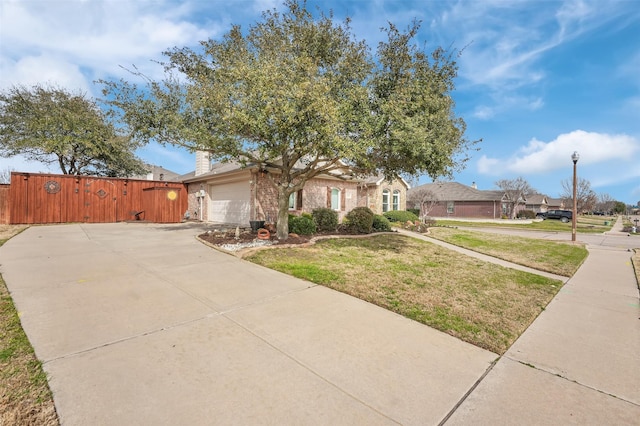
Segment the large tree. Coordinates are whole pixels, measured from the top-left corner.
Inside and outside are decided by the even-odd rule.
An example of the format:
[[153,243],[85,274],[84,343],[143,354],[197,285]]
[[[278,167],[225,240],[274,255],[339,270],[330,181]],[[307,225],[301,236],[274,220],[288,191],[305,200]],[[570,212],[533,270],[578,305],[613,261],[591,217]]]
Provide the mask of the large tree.
[[[420,25],[413,23],[404,33],[391,24],[386,30],[388,41],[380,43],[374,58],[365,42],[356,40],[347,21],[338,24],[322,12],[317,19],[306,9],[306,3],[288,0],[282,13],[274,10],[263,13],[263,19],[244,32],[236,25],[220,40],[202,40],[200,49],[174,48],[166,51],[165,78],[161,81],[146,80],[142,87],[126,81],[104,81],[104,94],[116,113],[139,140],[181,145],[192,150],[207,150],[216,161],[238,161],[242,164],[259,166],[274,172],[269,174],[278,191],[277,237],[284,240],[288,235],[288,197],[303,187],[308,180],[321,174],[345,175],[349,170],[363,174],[383,173],[388,179],[404,175],[428,174],[432,177],[450,175],[466,162],[466,149],[474,143],[464,138],[465,122],[455,115],[451,96],[457,71],[454,55],[438,48],[429,55],[413,42]],[[135,75],[146,78],[134,70]]]
[[496,186],[505,192],[511,205],[510,214],[510,218],[513,219],[517,216],[517,206],[522,203],[525,203],[527,196],[537,193],[535,189],[531,187],[529,183],[522,176],[514,179],[504,179],[494,182]]
[[[576,187],[576,201],[577,213],[592,211],[596,205],[597,201],[597,194],[591,188],[590,181],[584,178],[577,178]],[[567,206],[573,207],[573,182],[569,179],[561,181],[561,183],[563,190],[561,197]]]
[[85,175],[126,176],[145,172],[145,164],[135,156],[134,151],[139,145],[135,140],[118,133],[97,105],[95,101],[80,93],[72,93],[60,87],[36,85],[32,87],[15,86],[0,93],[0,156],[7,157],[22,155],[28,160],[41,162],[47,164],[57,164],[63,174]]

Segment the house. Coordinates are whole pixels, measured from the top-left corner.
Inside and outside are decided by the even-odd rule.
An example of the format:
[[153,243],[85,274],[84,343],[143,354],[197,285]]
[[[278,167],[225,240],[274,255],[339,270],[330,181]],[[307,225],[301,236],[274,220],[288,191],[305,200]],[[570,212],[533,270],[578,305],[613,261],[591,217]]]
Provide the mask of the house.
[[175,181],[180,175],[172,171],[159,166],[147,164],[149,171],[147,174],[142,175],[130,176],[130,179],[142,180],[163,181]]
[[[505,192],[497,190],[479,190],[475,185],[469,186],[455,182],[436,182],[418,186],[408,190],[408,197],[421,193],[429,195],[429,208],[428,212],[421,211],[421,216],[446,217],[481,218],[499,219],[504,215],[508,215],[512,204]],[[420,204],[409,207],[420,208]]]
[[557,198],[553,198],[547,197],[547,208],[550,209],[565,209],[565,203],[563,199]]
[[[211,165],[210,157],[207,152],[197,151],[196,156],[196,168],[192,173],[175,178],[187,185],[188,199],[188,218],[218,223],[237,224],[245,225],[254,220],[275,221],[278,215],[277,190],[271,179],[277,175],[277,171],[266,170],[256,164],[242,165],[236,162],[218,163]],[[311,212],[316,208],[327,207],[338,211],[340,220],[354,207],[367,206],[377,213],[393,210],[404,210],[406,206],[406,192],[409,186],[403,179],[388,183],[381,176],[363,179],[331,172],[316,177],[307,181],[303,189],[291,195],[289,202],[289,209],[292,214]]]
[[526,197],[525,208],[526,210],[530,210],[536,213],[543,213],[549,211],[548,197],[542,194],[533,194]]
[[406,210],[406,197],[409,184],[402,178],[389,182],[381,175],[368,178],[361,183],[359,188],[360,206],[368,206],[375,214],[382,214],[389,211],[396,210]]

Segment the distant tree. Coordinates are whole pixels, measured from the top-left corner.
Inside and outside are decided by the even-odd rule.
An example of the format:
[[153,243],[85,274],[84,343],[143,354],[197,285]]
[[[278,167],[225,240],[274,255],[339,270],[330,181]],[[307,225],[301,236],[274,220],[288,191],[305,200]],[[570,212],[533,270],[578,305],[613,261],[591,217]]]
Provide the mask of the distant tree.
[[602,193],[597,195],[597,201],[595,205],[595,210],[597,211],[604,212],[608,213],[613,211],[614,205],[616,201],[612,196],[606,193]]
[[438,205],[440,201],[436,194],[428,189],[423,187],[416,187],[407,193],[407,204],[419,209],[420,213],[420,218],[423,218],[429,216],[430,211]]
[[617,201],[614,203],[613,212],[619,214],[624,214],[626,211],[626,204],[623,202]]
[[[286,239],[288,235],[288,204],[290,195],[303,188],[306,182],[318,175],[330,173],[344,178],[353,169],[359,174],[383,174],[388,180],[403,175],[449,176],[466,162],[466,148],[473,143],[464,138],[466,123],[455,115],[452,93],[457,70],[455,58],[440,47],[428,55],[413,40],[420,25],[415,23],[404,33],[391,24],[386,30],[387,40],[378,45],[377,56],[374,61],[365,42],[356,40],[349,23],[335,24],[330,14],[314,19],[303,1],[288,0],[282,13],[275,10],[264,12],[262,21],[243,31],[236,25],[219,40],[201,41],[201,49],[174,48],[166,52],[164,81],[148,81],[143,89],[125,81],[103,81],[105,97],[138,140],[152,140],[210,152],[213,159],[263,167],[271,171],[268,175],[278,191],[277,238]],[[135,71],[138,77],[147,78]]]
[[133,154],[138,145],[132,139],[118,133],[113,125],[107,121],[104,114],[94,101],[78,93],[74,94],[62,88],[37,85],[30,88],[22,86],[15,86],[0,93],[0,156],[7,157],[22,155],[28,160],[51,164],[56,163],[63,174],[85,175],[124,176],[145,173],[145,165]]
[[[578,178],[576,188],[576,198],[577,212],[580,213],[586,212],[594,210],[598,198],[595,192],[591,188],[590,182],[586,179],[582,178]],[[561,181],[561,183],[563,190],[561,197],[567,206],[573,207],[573,181],[569,179]]]
[[509,216],[512,220],[516,217],[518,210],[518,205],[525,203],[527,196],[537,193],[523,177],[519,177],[515,179],[504,179],[494,182],[496,186],[505,192],[509,200],[510,206],[510,212]]

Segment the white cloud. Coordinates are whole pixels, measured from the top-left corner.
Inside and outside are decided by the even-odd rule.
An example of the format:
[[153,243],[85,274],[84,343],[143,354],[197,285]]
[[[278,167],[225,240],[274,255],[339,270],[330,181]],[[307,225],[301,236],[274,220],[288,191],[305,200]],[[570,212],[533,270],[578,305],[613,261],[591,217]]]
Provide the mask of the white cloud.
[[[570,162],[571,154],[576,150],[580,155],[579,163],[583,166],[595,165],[615,161],[625,163],[635,156],[640,150],[640,140],[625,134],[612,135],[608,134],[576,130],[569,133],[562,134],[552,141],[544,142],[534,138],[511,157],[503,159],[483,157],[478,163],[478,169],[480,173],[489,174],[536,174],[565,169]],[[634,167],[631,172],[638,173],[638,168]]]
[[477,164],[478,171],[480,174],[491,175],[499,175],[502,169],[501,166],[501,160],[493,158],[489,158],[483,154]]
[[88,82],[78,66],[69,62],[62,58],[52,56],[45,54],[34,56],[25,56],[16,61],[8,60],[5,58],[0,58],[0,73],[3,77],[0,83],[0,89],[4,89],[14,85],[20,85],[31,86],[41,83],[46,84],[51,83],[68,89],[74,91],[79,89],[83,92],[92,92]]
[[490,107],[485,105],[479,105],[474,110],[472,115],[477,118],[484,120],[489,119],[495,116],[495,108]]
[[128,76],[127,72],[119,67],[135,64],[144,72],[155,78],[163,70],[151,60],[161,59],[161,52],[173,46],[193,45],[200,40],[217,35],[219,27],[210,24],[206,29],[184,19],[188,9],[184,4],[174,5],[166,2],[90,1],[67,0],[54,2],[26,1],[5,1],[1,5],[0,37],[3,41],[0,53],[0,61],[4,87],[16,84],[33,84],[34,80],[39,82],[53,80],[66,87],[84,89],[93,86],[92,81],[98,78]]
[[[540,101],[505,105],[505,98],[522,97],[519,90],[539,87],[546,82],[552,66],[543,62],[547,53],[615,21],[638,13],[629,2],[610,2],[605,9],[598,0],[583,0],[559,2],[478,1],[447,2],[446,10],[440,12],[431,22],[430,28],[447,44],[454,42],[459,47],[467,46],[459,60],[461,78],[457,88],[484,87],[491,97],[495,115],[512,108],[535,110],[544,107],[544,100],[538,95],[533,96]],[[637,67],[632,67],[634,78],[638,78]]]
[[544,102],[542,98],[538,97],[539,98],[534,99],[529,102],[527,106],[529,110],[534,111],[541,109],[544,105]]

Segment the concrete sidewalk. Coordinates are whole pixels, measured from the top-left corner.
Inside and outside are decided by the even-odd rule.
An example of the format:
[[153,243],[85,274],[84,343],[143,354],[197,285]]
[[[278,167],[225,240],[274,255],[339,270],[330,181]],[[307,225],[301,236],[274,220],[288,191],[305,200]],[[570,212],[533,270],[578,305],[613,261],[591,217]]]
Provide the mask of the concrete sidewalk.
[[524,424],[553,425],[557,424],[596,425],[640,425],[640,311],[638,290],[628,250],[613,247],[589,246],[589,258],[543,312],[516,342],[445,424],[450,425],[489,424]]
[[194,236],[204,229],[196,225],[80,224],[31,227],[0,247],[0,269],[19,312],[25,330],[47,372],[62,425],[352,424],[439,424],[491,366],[497,355],[352,297],[222,254],[196,241]]

